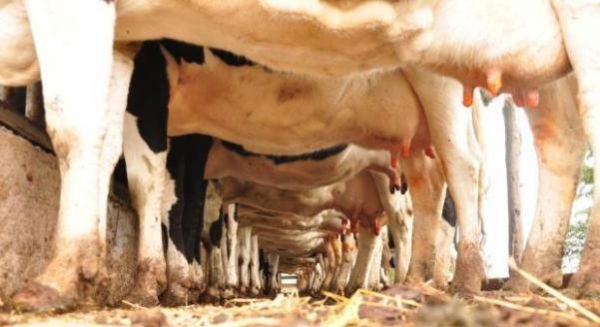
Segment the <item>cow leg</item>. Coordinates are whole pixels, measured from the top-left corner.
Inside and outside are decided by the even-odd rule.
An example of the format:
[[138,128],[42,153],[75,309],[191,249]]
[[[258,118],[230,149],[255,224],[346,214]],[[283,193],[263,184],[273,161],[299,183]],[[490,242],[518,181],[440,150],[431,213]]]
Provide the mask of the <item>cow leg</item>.
[[368,226],[359,225],[358,240],[358,251],[355,265],[351,273],[347,287],[346,285],[345,293],[349,295],[354,293],[358,288],[367,288],[368,286],[369,275],[373,261],[372,259],[376,248],[377,237]]
[[278,272],[279,260],[280,256],[277,254],[269,254],[268,257],[269,264],[270,268],[269,285],[269,293],[273,294],[277,294],[280,290],[280,286],[278,282]]
[[[22,310],[35,310],[68,309],[76,305],[80,298],[94,296],[95,286],[106,278],[101,272],[104,261],[104,240],[100,238],[99,221],[105,221],[104,217],[100,218],[98,199],[108,194],[100,195],[100,179],[109,176],[101,170],[111,168],[108,161],[103,163],[103,147],[111,116],[107,104],[111,74],[115,9],[114,2],[85,2],[64,0],[56,2],[30,0],[25,3],[42,75],[47,127],[59,164],[61,176],[60,206],[54,239],[54,253],[47,267],[35,280],[30,282],[14,296],[13,303]],[[73,88],[79,84],[82,88]]]
[[333,245],[333,240],[329,238],[325,244],[325,260],[326,265],[324,281],[324,289],[330,290],[330,286],[332,281],[334,277],[333,274],[334,272],[332,267],[334,266],[335,257]]
[[224,216],[222,228],[222,234],[220,246],[221,252],[222,271],[221,273],[222,277],[221,292],[221,299],[227,299],[233,297],[233,289],[227,285],[227,281],[229,277],[229,268],[228,264],[229,252],[228,232],[229,228],[228,221],[230,217],[229,205],[223,205],[223,211],[227,212]]
[[351,232],[342,237],[342,262],[340,267],[338,277],[334,281],[335,285],[334,292],[341,294],[343,294],[345,288],[347,284],[354,264],[356,252],[356,246],[354,236]]
[[[175,201],[168,209],[168,221],[163,222],[167,232],[166,246],[166,269],[167,283],[165,291],[160,296],[160,301],[163,305],[172,306],[186,303],[188,299],[186,290],[188,285],[184,285],[186,278],[187,268],[187,264],[184,253],[184,242],[182,229],[183,221],[183,213],[186,199],[184,190],[185,184],[185,149],[183,146],[183,140],[179,138],[173,138],[171,142],[166,165],[170,178],[165,184],[165,188],[174,189]],[[163,205],[168,206],[169,202]]]
[[340,235],[336,235],[336,236],[333,240],[333,244],[334,256],[335,260],[334,262],[335,266],[334,267],[333,278],[328,286],[328,289],[335,293],[340,293],[343,291],[343,287],[340,287],[340,280],[342,271],[343,257],[342,240]]
[[379,234],[376,239],[375,248],[373,252],[372,261],[367,283],[368,287],[373,290],[379,290],[381,285],[380,272],[382,266],[383,248],[383,242],[384,236],[387,232],[387,226],[382,226]]
[[173,188],[167,182],[166,162],[167,158],[166,145],[164,150],[156,152],[150,148],[139,131],[138,118],[128,112],[125,117],[124,130],[124,155],[127,167],[127,175],[132,203],[138,214],[139,222],[139,233],[136,284],[128,296],[128,300],[138,304],[150,306],[158,304],[158,296],[163,289],[166,282],[166,266],[164,258],[161,223],[163,214],[162,205],[165,188]]
[[[576,110],[575,93],[575,84],[569,85],[569,79],[565,78],[547,85],[540,90],[540,109],[526,111],[534,135],[539,169],[539,187],[536,212],[521,263],[522,268],[558,288],[563,284],[561,270],[564,244],[578,184],[581,166],[586,146],[580,119]],[[516,274],[511,277],[510,285],[513,289],[521,290],[528,284],[521,276]]]
[[166,281],[166,266],[163,249],[161,220],[166,219],[167,212],[175,201],[173,193],[174,185],[167,177],[167,137],[166,128],[167,124],[168,82],[166,72],[166,62],[157,42],[145,42],[135,58],[135,66],[132,78],[124,127],[124,154],[127,166],[128,181],[133,205],[139,216],[139,233],[136,283],[128,297],[129,301],[146,305],[158,305],[158,295],[163,291]]
[[183,234],[186,260],[188,264],[189,274],[188,274],[190,289],[189,289],[192,299],[196,299],[205,289],[203,271],[201,267],[201,255],[200,246],[204,223],[204,214],[207,197],[208,182],[204,178],[204,167],[206,163],[208,151],[212,143],[212,138],[207,136],[199,135],[190,135],[186,137],[186,144],[185,177],[186,181],[185,188],[185,207],[183,217]]
[[169,305],[187,304],[196,300],[204,289],[204,275],[201,263],[201,249],[200,240],[204,223],[204,210],[206,199],[208,183],[203,177],[207,154],[212,142],[212,138],[200,135],[188,135],[172,139],[167,165],[171,176],[175,179],[176,201],[172,208],[163,211],[169,211],[167,255],[167,267],[168,283],[166,291],[161,295],[161,303]]
[[379,173],[370,172],[375,182],[380,202],[386,213],[389,218],[389,226],[388,230],[392,235],[395,245],[396,269],[395,283],[399,283],[405,280],[408,271],[411,253],[412,229],[412,205],[409,197],[398,192],[390,194],[386,187],[387,180]]
[[322,288],[325,277],[325,271],[324,271],[326,267],[324,258],[322,254],[317,255],[317,263],[315,266],[315,272],[314,277],[310,286],[310,290],[313,295],[316,295],[320,293],[321,288]]
[[299,294],[306,294],[309,286],[309,274],[306,270],[302,269],[297,275],[297,286]]
[[209,251],[208,255],[209,257],[209,267],[208,290],[209,297],[216,299],[220,298],[222,289],[225,283],[224,268],[223,256],[221,248],[225,215],[222,208],[218,219],[210,225],[209,234],[210,238]]
[[407,275],[411,258],[412,246],[412,235],[414,218],[412,212],[412,204],[408,195],[402,195],[399,203],[398,214],[391,218],[389,222],[389,229],[394,245],[395,274],[394,283],[403,283]]
[[447,288],[449,279],[449,275],[453,262],[454,242],[455,228],[449,224],[444,220],[442,220],[440,226],[436,239],[436,244],[435,263],[433,267],[433,278],[435,286],[441,289]]
[[249,269],[251,253],[251,227],[242,227],[238,229],[239,235],[240,268],[240,292],[245,295],[249,290],[249,286],[250,282],[249,278]]
[[236,209],[235,204],[229,204],[227,207],[228,212],[227,221],[227,246],[228,250],[227,263],[227,286],[233,290],[237,288],[239,283],[238,266],[238,242],[237,238],[238,232],[238,221]]
[[113,57],[112,74],[110,84],[110,90],[108,102],[109,108],[109,122],[102,147],[101,164],[101,170],[99,182],[98,201],[98,212],[99,238],[101,241],[101,253],[106,253],[106,237],[108,200],[108,196],[113,170],[122,153],[123,137],[124,112],[127,105],[128,92],[133,70],[133,61],[130,55],[115,51]]
[[[592,31],[600,30],[600,1],[573,1],[555,0],[553,2],[560,21],[563,37],[572,66],[578,82],[579,113],[582,119],[584,130],[593,153],[597,156],[600,152],[600,90],[600,65],[598,61],[600,57],[600,45],[597,41],[597,37]],[[570,286],[581,289],[582,293],[596,296],[600,295],[600,234],[600,188],[594,185],[593,207],[591,212],[586,243],[582,256],[579,270],[573,278]],[[594,163],[594,176],[600,176],[600,160],[596,159]]]
[[443,174],[437,162],[419,154],[402,162],[402,167],[407,178],[414,211],[411,259],[407,276],[407,282],[415,284],[421,283],[433,277],[436,254],[436,242],[439,231],[445,192],[445,184]]
[[[462,104],[462,86],[454,80],[423,71],[407,70],[406,75],[423,105],[432,139],[448,184],[449,190],[456,204],[457,220],[460,238],[458,246],[458,255],[453,286],[456,292],[470,293],[479,291],[484,274],[483,260],[480,252],[481,234],[481,228],[478,217],[478,188],[480,169],[480,152],[477,147],[472,124],[472,113],[464,108]],[[417,223],[419,219],[415,219],[415,231]],[[414,236],[419,234],[416,230]]]
[[260,272],[260,266],[259,268],[260,263],[259,252],[258,239],[258,235],[252,235],[251,240],[251,247],[250,276],[251,284],[250,295],[256,296],[260,294],[262,290],[262,286]]
[[382,244],[383,244],[382,255],[382,261],[381,265],[380,274],[381,275],[380,279],[383,284],[383,287],[387,288],[393,284],[388,276],[392,269],[391,264],[392,255],[390,246],[389,233],[389,223],[387,228],[386,226],[385,234],[381,234],[383,235]]

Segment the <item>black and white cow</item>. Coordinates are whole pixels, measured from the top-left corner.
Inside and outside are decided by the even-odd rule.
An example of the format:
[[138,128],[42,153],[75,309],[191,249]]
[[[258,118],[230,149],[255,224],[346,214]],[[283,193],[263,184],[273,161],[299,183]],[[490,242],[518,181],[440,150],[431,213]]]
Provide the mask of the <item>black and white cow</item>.
[[[199,254],[196,246],[202,223],[197,221],[203,209],[202,201],[206,186],[204,179],[234,175],[268,184],[294,188],[306,187],[346,179],[366,168],[387,174],[393,189],[399,189],[400,178],[389,165],[390,159],[381,153],[350,145],[344,145],[306,154],[284,155],[259,155],[245,150],[242,146],[197,135],[171,137],[171,149],[167,152],[170,130],[172,109],[178,98],[178,89],[173,86],[173,67],[191,65],[202,67],[207,54],[232,67],[253,67],[252,63],[245,59],[220,50],[202,48],[168,40],[145,42],[136,56],[127,112],[125,119],[124,150],[133,202],[140,216],[140,234],[137,283],[129,299],[146,304],[155,304],[165,285],[165,270],[169,276],[165,298],[172,302],[189,298],[183,290],[197,284],[185,265],[197,266]],[[160,217],[169,218],[164,224],[168,235],[167,268],[162,260],[162,247],[159,241]],[[258,73],[271,75],[261,69]],[[246,140],[247,144],[253,144],[254,140]],[[236,171],[234,164],[238,164],[240,169]],[[169,64],[169,60],[178,62]],[[233,112],[239,108],[230,108]]]

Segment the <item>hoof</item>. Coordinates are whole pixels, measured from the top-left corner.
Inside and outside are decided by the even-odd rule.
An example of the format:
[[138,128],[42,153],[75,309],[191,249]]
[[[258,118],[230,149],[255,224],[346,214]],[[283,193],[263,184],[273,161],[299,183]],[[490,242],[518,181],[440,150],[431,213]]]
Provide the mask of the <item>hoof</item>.
[[157,292],[155,289],[145,288],[141,288],[136,285],[125,298],[125,301],[141,306],[146,307],[153,307],[159,305],[159,301]]
[[250,295],[255,296],[256,296],[260,295],[260,291],[259,288],[255,287],[252,287],[250,290]]
[[216,287],[209,287],[205,295],[206,295],[206,298],[213,301],[220,300],[221,294],[220,289]]
[[175,289],[170,287],[166,290],[160,295],[160,304],[164,306],[171,307],[186,305],[193,303],[191,294],[185,289]]
[[358,287],[346,287],[344,291],[344,293],[347,297],[351,297],[358,289]]
[[457,295],[461,297],[467,297],[479,294],[481,290],[481,282],[478,281],[474,282],[470,280],[459,280],[455,282],[457,283],[452,283],[452,287],[450,287],[450,292]]
[[598,282],[593,281],[589,281],[585,283],[580,287],[575,288],[571,288],[571,292],[579,298],[582,298],[598,300],[600,299],[600,283]]
[[526,293],[529,289],[529,283],[523,278],[519,276],[514,276],[509,278],[509,279],[502,287],[503,291],[508,291],[516,293]]
[[233,289],[229,288],[222,290],[221,298],[226,300],[231,299],[235,297],[235,293]]
[[166,266],[159,260],[146,260],[139,264],[138,264],[135,287],[134,286],[125,300],[138,305],[146,307],[150,307],[157,306],[159,303],[158,297],[165,288],[166,282]]
[[15,310],[25,312],[48,312],[52,311],[57,312],[61,312],[70,311],[76,308],[77,304],[77,298],[75,295],[61,294],[58,290],[34,281],[28,284],[13,296],[12,301],[12,305]]
[[464,294],[469,295],[478,294],[481,289],[483,277],[485,276],[482,259],[477,245],[465,242],[461,243],[459,241],[458,256],[456,262],[456,267],[454,277],[452,284],[451,291],[456,294]]

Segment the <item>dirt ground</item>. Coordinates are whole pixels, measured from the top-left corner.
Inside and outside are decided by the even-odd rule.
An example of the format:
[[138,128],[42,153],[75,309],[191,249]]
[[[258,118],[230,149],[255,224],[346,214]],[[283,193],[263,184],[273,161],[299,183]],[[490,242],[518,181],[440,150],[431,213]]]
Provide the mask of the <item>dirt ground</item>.
[[234,326],[386,326],[394,325],[413,326],[583,326],[600,325],[600,321],[593,323],[600,313],[600,301],[587,300],[578,302],[591,313],[592,317],[587,317],[559,299],[553,297],[537,295],[513,295],[502,292],[489,292],[473,297],[460,299],[426,286],[419,289],[396,286],[380,293],[361,290],[349,299],[324,292],[323,296],[319,298],[298,296],[294,289],[289,289],[272,299],[234,299],[226,301],[221,305],[197,305],[174,308],[143,308],[125,303],[119,308],[96,310],[91,309],[64,314],[19,314],[15,312],[0,314],[0,325],[31,326]]

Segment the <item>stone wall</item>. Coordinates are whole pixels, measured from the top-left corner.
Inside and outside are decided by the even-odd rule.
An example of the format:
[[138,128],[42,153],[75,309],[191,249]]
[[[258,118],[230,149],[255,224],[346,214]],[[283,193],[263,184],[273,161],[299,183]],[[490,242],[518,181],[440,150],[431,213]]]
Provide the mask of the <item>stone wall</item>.
[[[33,145],[0,125],[0,219],[2,224],[0,228],[0,297],[5,300],[15,292],[26,282],[42,271],[51,256],[53,235],[58,211],[60,180],[56,159],[53,155]],[[133,285],[133,276],[135,269],[137,222],[129,205],[111,195],[108,213],[108,227],[107,231],[109,248],[108,268],[111,279],[110,286],[111,302],[119,301]]]

